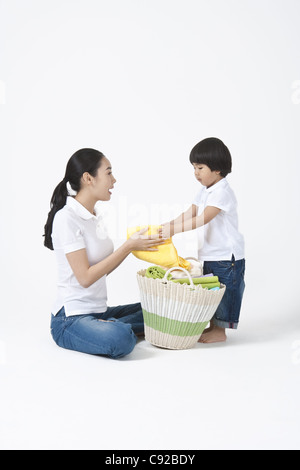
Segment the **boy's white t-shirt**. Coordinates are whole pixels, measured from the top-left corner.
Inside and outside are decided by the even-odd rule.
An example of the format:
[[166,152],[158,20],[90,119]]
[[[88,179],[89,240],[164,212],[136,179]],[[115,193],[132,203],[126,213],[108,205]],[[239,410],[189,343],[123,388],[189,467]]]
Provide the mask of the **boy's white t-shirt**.
[[245,258],[244,237],[239,233],[238,226],[237,203],[235,195],[227,180],[224,178],[209,188],[203,186],[192,203],[198,207],[198,215],[202,214],[206,207],[211,206],[221,209],[221,212],[210,222],[204,226],[197,229],[198,243],[198,256],[200,261],[214,261],[231,260],[234,254],[236,261]]
[[105,230],[100,214],[92,215],[88,210],[72,197],[68,197],[67,202],[63,209],[57,212],[54,218],[52,234],[53,245],[57,260],[58,274],[58,290],[57,297],[52,309],[54,316],[64,305],[66,316],[83,314],[98,313],[104,313],[107,309],[107,298],[106,275],[87,288],[82,287],[77,280],[73,272],[67,259],[66,254],[86,248],[88,259],[90,266],[94,265],[109,256],[114,250],[113,242],[108,236]]

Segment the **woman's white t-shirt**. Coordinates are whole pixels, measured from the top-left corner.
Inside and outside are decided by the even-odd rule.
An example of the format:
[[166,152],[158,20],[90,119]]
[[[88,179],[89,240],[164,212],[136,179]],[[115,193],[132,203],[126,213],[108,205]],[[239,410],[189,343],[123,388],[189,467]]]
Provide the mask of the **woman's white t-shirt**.
[[108,236],[105,230],[100,214],[93,215],[73,197],[68,197],[67,202],[63,209],[56,213],[53,224],[52,237],[53,245],[57,260],[58,272],[58,290],[57,297],[52,309],[54,315],[63,307],[65,308],[66,316],[83,314],[98,313],[104,313],[107,309],[107,298],[106,275],[87,288],[82,287],[77,280],[73,272],[67,259],[66,254],[86,248],[88,259],[90,266],[94,265],[109,256],[114,250],[113,242]]
[[231,260],[234,254],[236,261],[245,258],[244,237],[239,232],[238,226],[237,201],[234,192],[230,187],[228,181],[224,178],[209,188],[203,186],[192,203],[198,207],[198,215],[201,216],[206,207],[212,206],[221,209],[221,212],[210,222],[204,226],[197,229],[198,241],[198,256],[200,261],[214,261]]

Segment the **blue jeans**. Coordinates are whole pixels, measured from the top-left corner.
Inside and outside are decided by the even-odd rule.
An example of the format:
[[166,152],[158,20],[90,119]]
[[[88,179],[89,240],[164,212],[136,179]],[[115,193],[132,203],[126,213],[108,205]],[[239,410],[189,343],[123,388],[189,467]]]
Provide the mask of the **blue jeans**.
[[135,346],[137,341],[136,335],[143,333],[144,329],[144,323],[141,303],[115,307],[109,307],[105,313],[78,315],[66,317],[64,306],[56,315],[52,315],[51,322],[51,333],[53,338],[57,345],[63,348],[94,355],[103,355],[114,359],[118,359],[131,353]]
[[245,259],[236,261],[233,255],[231,261],[208,261],[204,262],[204,274],[214,273],[213,274],[219,277],[220,282],[226,285],[226,291],[222,300],[212,320],[213,324],[222,328],[238,329],[242,301],[245,288],[245,283],[244,279],[245,275]]

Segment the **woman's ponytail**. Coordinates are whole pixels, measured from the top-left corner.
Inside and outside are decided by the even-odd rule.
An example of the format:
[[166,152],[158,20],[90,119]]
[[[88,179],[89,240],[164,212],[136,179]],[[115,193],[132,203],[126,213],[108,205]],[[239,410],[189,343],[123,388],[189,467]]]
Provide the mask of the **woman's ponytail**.
[[71,189],[77,193],[81,190],[81,180],[83,173],[88,172],[91,176],[95,177],[101,165],[104,155],[100,152],[93,149],[86,148],[78,151],[71,157],[67,165],[65,177],[60,184],[56,187],[52,196],[50,207],[51,207],[45,227],[44,238],[45,236],[44,245],[51,250],[53,250],[52,234],[52,230],[54,218],[57,212],[63,208],[66,204],[68,195],[67,183],[69,182]]
[[63,208],[66,204],[67,198],[69,194],[67,187],[67,181],[65,177],[58,185],[55,189],[52,196],[50,205],[51,209],[48,215],[47,221],[44,228],[45,232],[44,235],[45,239],[44,241],[44,245],[51,250],[53,250],[52,233],[53,221],[56,213]]

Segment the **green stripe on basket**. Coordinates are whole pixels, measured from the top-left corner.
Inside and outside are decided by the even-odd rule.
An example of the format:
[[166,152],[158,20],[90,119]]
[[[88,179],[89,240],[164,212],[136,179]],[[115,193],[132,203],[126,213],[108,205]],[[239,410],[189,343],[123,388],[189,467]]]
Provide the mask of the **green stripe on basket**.
[[183,337],[188,336],[192,336],[201,335],[209,322],[200,322],[196,323],[184,322],[163,317],[156,314],[150,313],[143,309],[144,321],[147,326],[152,328],[158,331],[172,335]]

